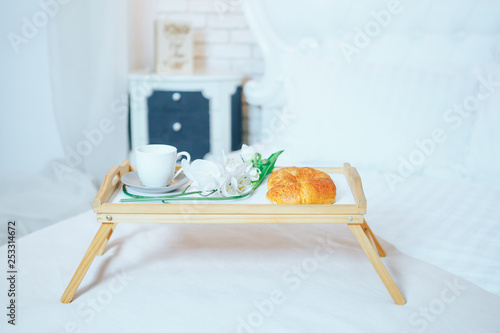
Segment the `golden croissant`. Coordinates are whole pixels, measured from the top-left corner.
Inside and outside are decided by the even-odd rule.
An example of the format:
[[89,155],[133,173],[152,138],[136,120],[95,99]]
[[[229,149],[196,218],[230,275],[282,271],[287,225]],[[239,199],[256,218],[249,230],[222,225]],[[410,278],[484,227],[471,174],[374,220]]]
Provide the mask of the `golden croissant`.
[[268,179],[268,190],[266,197],[271,201],[280,204],[330,204],[334,203],[336,196],[336,187],[329,175],[324,172],[308,167],[286,167],[273,172]]

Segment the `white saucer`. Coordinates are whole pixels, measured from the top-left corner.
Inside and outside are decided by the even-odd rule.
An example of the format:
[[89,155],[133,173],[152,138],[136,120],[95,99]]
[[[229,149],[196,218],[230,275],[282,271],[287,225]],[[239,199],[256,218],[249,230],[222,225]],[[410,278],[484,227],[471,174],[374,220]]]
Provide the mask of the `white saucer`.
[[165,186],[159,187],[148,187],[142,184],[138,175],[137,171],[133,171],[124,175],[121,179],[122,183],[137,191],[148,193],[157,194],[170,192],[175,190],[186,184],[189,180],[184,173],[180,173],[176,178],[172,180],[170,184]]

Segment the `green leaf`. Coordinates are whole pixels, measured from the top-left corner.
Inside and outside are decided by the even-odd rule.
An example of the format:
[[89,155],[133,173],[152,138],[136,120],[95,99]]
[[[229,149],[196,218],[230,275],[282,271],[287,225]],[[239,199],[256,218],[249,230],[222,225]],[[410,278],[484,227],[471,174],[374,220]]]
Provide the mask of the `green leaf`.
[[[252,183],[253,190],[252,191],[256,189],[263,181],[273,170],[276,162],[280,154],[284,152],[282,150],[272,154],[266,161],[266,163],[256,165],[254,162],[254,167],[258,168],[261,171],[260,176],[258,180],[253,182]],[[261,162],[263,161],[260,158],[260,153],[258,161]]]

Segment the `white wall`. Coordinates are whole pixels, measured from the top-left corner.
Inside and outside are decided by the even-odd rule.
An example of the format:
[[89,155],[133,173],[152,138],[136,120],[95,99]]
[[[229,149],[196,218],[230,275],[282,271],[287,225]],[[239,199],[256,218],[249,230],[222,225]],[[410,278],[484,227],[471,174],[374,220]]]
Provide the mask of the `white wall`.
[[216,71],[234,71],[243,73],[249,76],[260,76],[263,71],[263,61],[258,47],[249,30],[239,0],[132,0],[133,4],[131,13],[133,22],[132,36],[133,40],[131,69],[142,69],[146,67],[154,68],[154,61],[153,20],[158,19],[164,19],[176,21],[190,21],[194,27],[195,45],[195,68]]
[[35,173],[47,162],[54,158],[60,158],[64,157],[56,126],[52,108],[47,52],[46,27],[42,23],[35,34],[30,38],[26,38],[26,43],[19,45],[17,53],[6,36],[11,32],[22,36],[23,17],[32,22],[34,16],[41,11],[38,0],[25,0],[23,1],[0,1],[0,77],[0,99],[1,103],[0,112],[0,171],[5,172],[24,172]]
[[[191,22],[194,29],[194,41],[195,70],[222,72],[236,72],[244,74],[248,78],[257,78],[262,75],[264,68],[263,60],[258,46],[248,28],[242,9],[240,1],[236,0],[132,0],[130,13],[131,17],[130,70],[154,69],[154,36],[153,23],[155,19],[160,19]],[[260,109],[243,104],[243,128],[244,142],[251,143],[256,141],[260,133]]]

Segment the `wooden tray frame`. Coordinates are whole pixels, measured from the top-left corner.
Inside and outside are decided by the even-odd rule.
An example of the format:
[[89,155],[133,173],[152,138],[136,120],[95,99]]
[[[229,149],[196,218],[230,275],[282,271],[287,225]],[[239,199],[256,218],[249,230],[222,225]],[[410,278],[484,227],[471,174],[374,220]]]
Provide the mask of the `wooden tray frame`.
[[367,204],[359,174],[355,168],[346,163],[343,167],[331,168],[315,168],[328,173],[344,174],[356,203],[354,204],[314,205],[235,204],[205,204],[201,205],[191,204],[147,204],[138,203],[128,204],[107,202],[120,184],[120,177],[136,169],[126,160],[122,164],[114,166],[106,175],[99,191],[94,200],[94,210],[101,225],[83,258],[61,298],[62,303],[70,303],[96,255],[102,255],[107,244],[115,228],[118,223],[213,223],[221,224],[244,223],[311,223],[347,224],[357,240],[387,289],[396,304],[403,305],[406,301],[379,257],[385,257],[385,253],[377,239],[364,219]]

